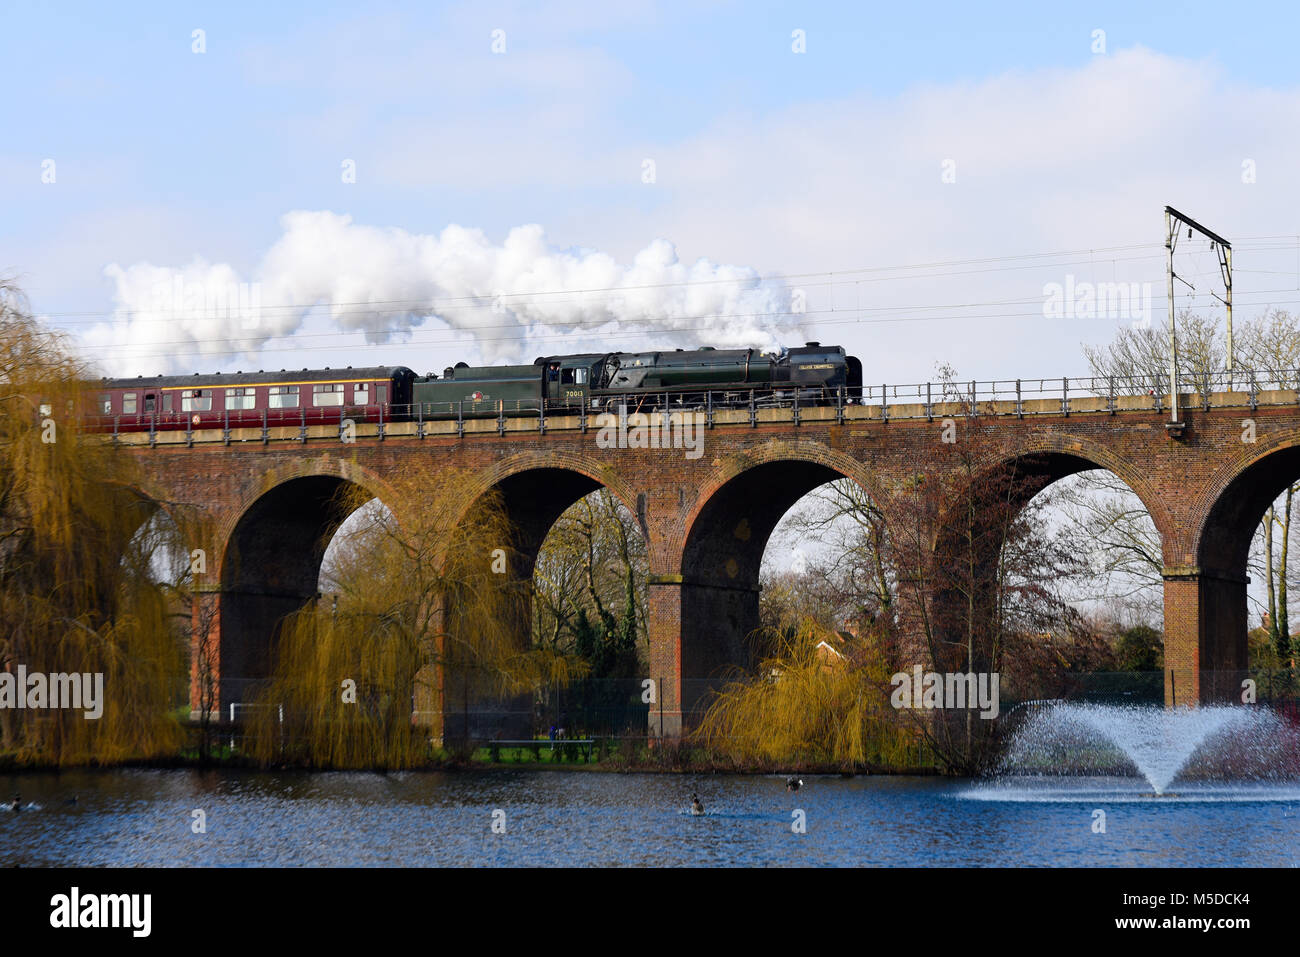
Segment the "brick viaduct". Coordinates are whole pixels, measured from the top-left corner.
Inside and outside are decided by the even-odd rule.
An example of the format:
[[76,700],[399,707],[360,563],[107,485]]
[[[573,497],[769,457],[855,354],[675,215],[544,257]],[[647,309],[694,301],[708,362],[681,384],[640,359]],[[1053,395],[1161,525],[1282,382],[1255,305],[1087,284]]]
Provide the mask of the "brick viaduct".
[[575,417],[519,420],[454,422],[362,424],[349,445],[334,426],[123,435],[119,439],[146,469],[146,496],[201,511],[211,534],[205,591],[197,608],[212,616],[223,701],[237,699],[240,679],[263,675],[276,621],[314,597],[324,546],[342,518],[330,503],[341,484],[354,483],[381,493],[388,475],[418,469],[436,483],[441,468],[472,468],[480,486],[463,504],[496,488],[523,537],[524,578],[551,524],[574,501],[604,485],[636,515],[648,545],[650,674],[665,679],[660,690],[667,734],[678,733],[697,682],[744,658],[744,638],[758,622],[758,572],[765,545],[778,520],[803,494],[844,476],[864,486],[885,510],[931,455],[946,416],[954,417],[959,438],[977,422],[990,440],[981,449],[980,472],[991,474],[1013,467],[1049,482],[1082,470],[1105,467],[1124,481],[1145,504],[1163,540],[1166,697],[1182,703],[1220,697],[1213,676],[1246,668],[1247,554],[1254,531],[1270,501],[1300,475],[1300,396],[1291,391],[1185,396],[1183,434],[1170,435],[1157,397],[1079,398],[987,403],[975,408],[951,403],[713,412],[700,458],[688,458],[681,449],[600,449],[594,424]]

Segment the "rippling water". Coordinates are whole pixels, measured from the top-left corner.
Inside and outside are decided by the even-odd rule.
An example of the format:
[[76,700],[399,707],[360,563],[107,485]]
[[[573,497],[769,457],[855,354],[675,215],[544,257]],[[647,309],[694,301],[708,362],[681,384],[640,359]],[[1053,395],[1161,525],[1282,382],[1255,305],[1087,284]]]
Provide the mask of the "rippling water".
[[[0,777],[0,800],[20,792],[27,811],[0,813],[0,862],[6,866],[507,865],[834,865],[964,866],[969,865],[1300,866],[1300,788],[1257,785],[1251,794],[1179,790],[1179,799],[1142,800],[1135,780],[1039,780],[998,786],[932,778],[880,777],[806,777],[804,789],[790,794],[779,777],[632,774],[497,769],[446,774],[329,774],[128,770]],[[685,813],[694,790],[708,809],[702,817]],[[1096,808],[1107,810],[1106,834],[1092,832]],[[807,833],[791,833],[794,809],[805,812]],[[492,833],[493,810],[505,811],[506,834]],[[191,832],[194,809],[205,811],[207,832]]]

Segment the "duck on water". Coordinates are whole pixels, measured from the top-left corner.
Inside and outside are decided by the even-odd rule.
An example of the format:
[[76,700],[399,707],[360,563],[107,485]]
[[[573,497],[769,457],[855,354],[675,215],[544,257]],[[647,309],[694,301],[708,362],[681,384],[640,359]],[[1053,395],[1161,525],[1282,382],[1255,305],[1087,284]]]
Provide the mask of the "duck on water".
[[[34,802],[30,802],[23,804],[20,794],[15,794],[11,800],[0,804],[0,811],[4,811],[16,813],[23,811],[37,811],[43,809],[43,805]],[[75,796],[66,803],[71,804],[76,802]]]

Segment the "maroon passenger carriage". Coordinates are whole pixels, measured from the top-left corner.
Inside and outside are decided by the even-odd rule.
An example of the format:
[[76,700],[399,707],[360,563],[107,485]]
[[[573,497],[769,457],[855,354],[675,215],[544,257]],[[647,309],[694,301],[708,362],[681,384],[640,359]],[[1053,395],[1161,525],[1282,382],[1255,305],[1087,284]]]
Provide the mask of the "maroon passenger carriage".
[[225,428],[336,423],[348,418],[354,422],[380,422],[409,417],[413,371],[401,366],[223,374],[140,377],[132,379],[105,379],[87,388],[86,426],[94,431],[113,432]]

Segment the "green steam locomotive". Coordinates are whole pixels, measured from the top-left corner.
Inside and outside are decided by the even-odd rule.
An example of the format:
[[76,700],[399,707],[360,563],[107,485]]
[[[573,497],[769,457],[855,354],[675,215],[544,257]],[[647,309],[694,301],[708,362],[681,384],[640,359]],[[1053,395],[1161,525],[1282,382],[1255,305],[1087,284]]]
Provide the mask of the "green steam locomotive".
[[729,407],[753,404],[766,407],[790,404],[834,404],[860,401],[862,392],[862,363],[839,347],[812,342],[774,354],[753,349],[721,350],[705,346],[701,349],[627,353],[594,353],[537,358],[532,365],[475,367],[462,363],[446,368],[443,375],[415,378],[411,385],[412,414],[427,419],[463,416],[490,416],[538,410],[544,398],[547,409],[561,414],[566,410],[601,410],[624,404],[643,412]]

